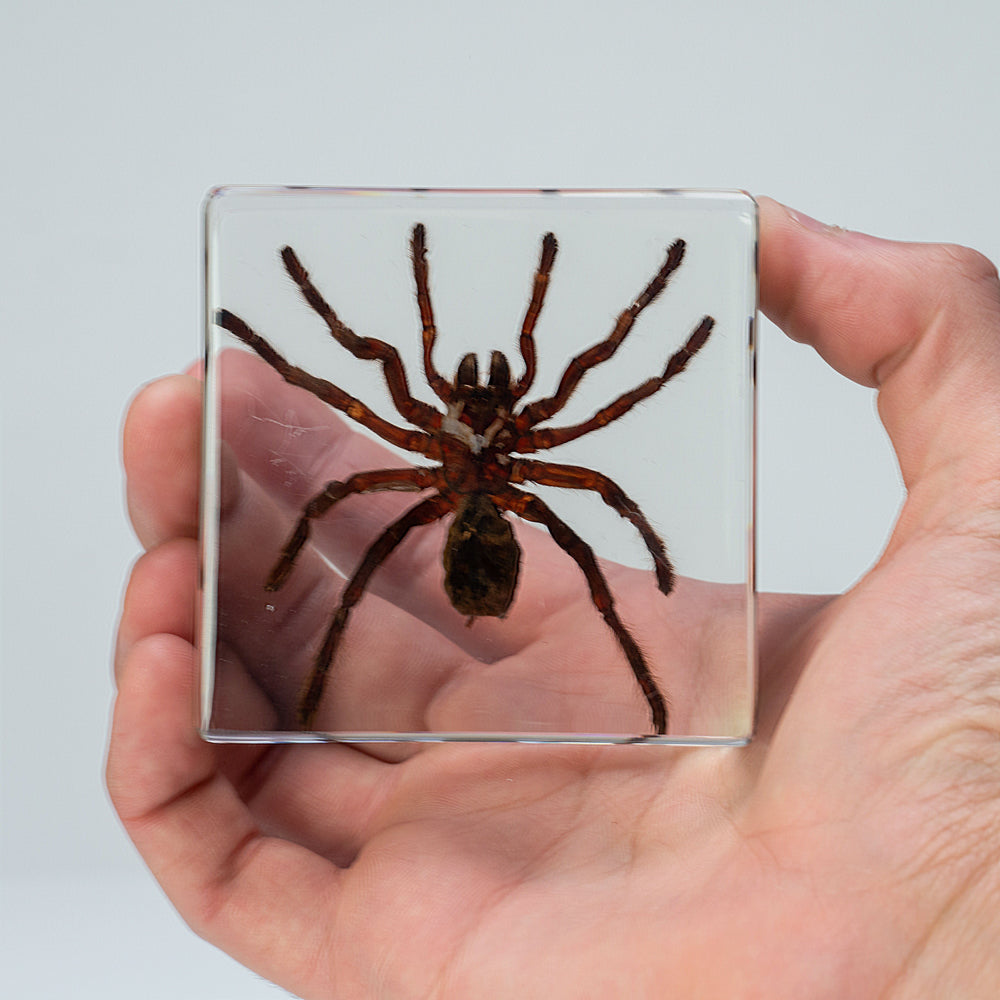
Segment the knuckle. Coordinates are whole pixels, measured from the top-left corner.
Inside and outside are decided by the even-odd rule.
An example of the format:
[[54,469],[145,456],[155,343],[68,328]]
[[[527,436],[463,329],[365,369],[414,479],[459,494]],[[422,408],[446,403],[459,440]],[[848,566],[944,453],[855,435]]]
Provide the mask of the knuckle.
[[998,279],[997,267],[988,257],[976,250],[960,244],[936,244],[931,249],[936,263],[943,267],[956,272],[960,277],[977,284],[984,282],[996,283]]
[[978,328],[984,322],[992,328],[1000,319],[1000,281],[996,267],[990,259],[976,250],[958,244],[942,244],[935,247],[936,259],[941,264],[938,279],[940,289],[937,302],[940,315],[960,323],[964,327],[970,324]]

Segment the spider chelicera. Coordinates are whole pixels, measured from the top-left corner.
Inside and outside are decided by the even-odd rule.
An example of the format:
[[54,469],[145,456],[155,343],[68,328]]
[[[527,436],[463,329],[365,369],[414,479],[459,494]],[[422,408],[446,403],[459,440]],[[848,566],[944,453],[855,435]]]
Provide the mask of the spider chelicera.
[[393,522],[373,541],[342,591],[340,601],[297,703],[297,722],[302,729],[312,729],[327,677],[352,609],[363,595],[375,570],[414,528],[454,514],[444,549],[444,587],[454,608],[471,622],[478,616],[503,617],[511,606],[517,585],[521,553],[506,513],[543,525],[557,544],[576,562],[585,577],[593,603],[619,643],[650,709],[653,732],[665,735],[668,724],[667,704],[638,646],[616,612],[611,592],[591,547],[537,496],[517,486],[527,483],[592,491],[637,529],[653,559],[658,589],[667,596],[675,577],[663,542],[638,506],[608,476],[588,468],[517,457],[557,447],[609,424],[681,373],[707,341],[715,321],[705,315],[683,346],[670,357],[663,372],[617,398],[581,423],[559,427],[538,427],[561,411],[588,370],[609,359],[621,345],[641,312],[660,294],[685,255],[685,242],[678,239],[669,248],[662,266],[634,302],[620,314],[610,336],[570,360],[553,395],[522,405],[537,371],[534,333],[558,247],[553,233],[544,234],[530,301],[522,323],[519,345],[525,372],[513,382],[508,359],[499,351],[492,351],[488,379],[481,383],[476,356],[469,352],[459,362],[454,382],[437,373],[432,356],[437,333],[430,298],[424,224],[412,229],[410,249],[422,329],[424,375],[444,411],[411,396],[404,367],[396,348],[380,340],[359,336],[342,322],[321,295],[291,247],[280,250],[284,266],[310,306],[324,320],[335,340],[358,358],[379,361],[396,411],[413,427],[405,428],[391,423],[336,386],[291,364],[241,319],[224,308],[216,313],[215,322],[249,346],[290,384],[305,389],[393,445],[428,458],[434,465],[365,471],[328,484],[307,503],[264,587],[273,592],[285,583],[310,532],[310,523],[347,496],[382,491],[434,491]]

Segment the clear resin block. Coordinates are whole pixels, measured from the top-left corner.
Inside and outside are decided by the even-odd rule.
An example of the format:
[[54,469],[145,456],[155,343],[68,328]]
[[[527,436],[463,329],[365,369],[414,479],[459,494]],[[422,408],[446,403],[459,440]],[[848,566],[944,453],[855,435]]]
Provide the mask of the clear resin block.
[[753,200],[739,191],[454,191],[236,187],[213,190],[206,203],[206,344],[200,643],[203,736],[221,742],[480,740],[550,742],[742,743],[752,734],[755,698],[754,485],[754,355],[757,213]]

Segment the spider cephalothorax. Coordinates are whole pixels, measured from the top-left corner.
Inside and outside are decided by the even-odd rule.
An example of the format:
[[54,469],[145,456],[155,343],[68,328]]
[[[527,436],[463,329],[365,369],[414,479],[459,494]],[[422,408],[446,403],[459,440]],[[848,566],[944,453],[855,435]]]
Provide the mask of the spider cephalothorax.
[[348,495],[391,490],[432,492],[392,523],[372,542],[347,584],[298,703],[298,723],[304,730],[313,726],[327,677],[352,608],[363,595],[372,574],[412,529],[454,514],[444,549],[445,589],[453,606],[471,622],[478,616],[503,617],[510,608],[517,586],[521,554],[507,513],[544,525],[557,545],[575,560],[585,577],[594,604],[617,639],[648,704],[655,734],[667,731],[667,704],[635,641],[618,616],[608,585],[591,548],[535,494],[517,487],[527,483],[593,491],[638,530],[652,556],[659,590],[668,595],[673,587],[673,571],[663,543],[637,505],[608,476],[583,467],[517,457],[564,444],[614,421],[681,372],[708,339],[715,320],[705,315],[684,345],[671,356],[663,372],[604,406],[585,422],[559,427],[537,427],[564,408],[586,371],[614,355],[640,313],[657,297],[684,257],[684,241],[673,242],[661,267],[636,300],[620,314],[611,335],[570,361],[553,395],[525,404],[520,402],[535,381],[535,329],[557,250],[555,235],[546,233],[519,342],[525,372],[514,383],[508,359],[493,350],[488,377],[482,382],[474,353],[462,357],[453,382],[438,374],[432,356],[436,333],[429,291],[424,225],[418,223],[411,234],[411,253],[422,328],[424,375],[444,411],[411,396],[401,358],[394,347],[375,338],[361,337],[345,326],[318,292],[290,246],[280,251],[286,270],[337,341],[357,357],[379,361],[395,407],[411,428],[390,423],[336,386],[289,363],[239,317],[222,308],[215,321],[251,347],[289,383],[305,389],[392,444],[430,459],[434,465],[365,471],[328,484],[308,502],[264,588],[275,591],[285,582],[308,535],[310,523]]

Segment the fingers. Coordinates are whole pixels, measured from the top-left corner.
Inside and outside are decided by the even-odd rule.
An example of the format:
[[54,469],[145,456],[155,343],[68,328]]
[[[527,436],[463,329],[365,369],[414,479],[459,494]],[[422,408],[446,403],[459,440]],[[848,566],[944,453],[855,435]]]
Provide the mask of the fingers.
[[133,569],[125,594],[116,645],[114,662],[116,681],[120,681],[124,663],[137,642],[149,635],[164,634],[175,635],[192,644],[195,632],[195,591],[197,582],[198,556],[195,542],[191,539],[178,539],[164,544],[140,558]]
[[[142,652],[143,645],[179,640],[182,649],[195,646],[195,592],[197,576],[197,553],[194,541],[178,538],[145,554],[137,561],[126,589],[115,655],[116,680],[119,686],[126,687],[126,672],[145,669],[149,654]],[[370,657],[377,662],[391,661],[396,668],[404,659],[415,686],[425,685],[423,700],[428,702],[445,678],[435,679],[435,672],[443,672],[446,678],[450,662],[432,636],[424,636],[418,622],[408,633],[406,656],[387,657],[367,643],[359,660],[367,669]],[[248,670],[238,685],[229,676],[216,677],[218,711],[242,716],[260,708],[246,702],[262,702],[266,676],[250,695],[245,689],[252,681],[252,672]],[[359,678],[345,685],[348,691],[337,691],[338,697],[349,693],[352,701],[377,708],[384,701],[393,701],[385,692],[402,690],[397,678],[374,675],[374,670],[358,668]],[[266,749],[255,746],[216,747],[216,762],[231,780],[245,785],[247,773],[260,769],[260,760]],[[338,844],[340,851],[355,845],[359,828],[352,818],[333,827],[346,841]],[[254,638],[249,634],[240,636],[250,648],[264,650],[259,655],[265,660],[271,653],[266,636]],[[388,629],[385,620],[380,620],[381,627],[369,626],[376,643],[388,641],[387,633],[404,629]],[[191,695],[185,725],[193,728],[196,717],[195,695]],[[400,720],[402,728],[421,728],[424,707],[421,702],[419,720]],[[349,768],[340,761],[336,772],[347,784]],[[275,726],[245,724],[243,728],[269,730]],[[296,829],[294,821],[284,827],[290,832]],[[280,649],[283,659],[291,655],[287,649]],[[338,793],[343,799],[346,788],[339,786]],[[362,779],[365,773],[355,770],[353,775]],[[269,828],[274,822],[273,816],[268,816]],[[370,790],[363,798],[372,801]],[[325,623],[325,610],[319,621]]]
[[[187,559],[182,546],[148,555],[130,589],[122,628],[133,637],[121,641],[119,682],[107,766],[107,788],[128,834],[183,918],[201,935],[260,973],[304,995],[316,995],[320,988],[311,977],[323,974],[322,963],[316,965],[337,922],[345,872],[338,866],[350,864],[381,822],[382,809],[397,785],[395,768],[346,746],[279,748],[216,747],[202,741],[194,728],[197,677],[193,645],[177,634],[142,632],[158,623],[142,592],[153,593],[157,580],[176,575]],[[240,777],[237,784],[219,768],[221,759],[256,755],[257,766],[230,769]]]
[[127,479],[127,501],[130,517],[139,540],[148,549],[170,538],[179,537],[195,538],[197,533],[202,384],[192,377],[177,375],[159,380],[143,388],[131,404],[123,432],[123,455]]
[[961,466],[963,477],[994,476],[1000,443],[1000,287],[994,265],[974,251],[954,246],[896,243],[823,225],[762,197],[760,250],[761,302],[764,312],[791,336],[810,344],[838,371],[861,384],[879,388],[879,411],[895,446],[907,487],[936,471]]
[[115,713],[107,773],[109,792],[129,835],[184,918],[200,934],[265,975],[295,986],[289,976],[304,983],[296,961],[319,952],[336,912],[342,873],[334,864],[293,843],[265,836],[232,786],[215,770],[214,749],[199,739],[191,723],[194,692],[194,659],[192,647],[175,636],[150,636],[135,645],[128,656]]

